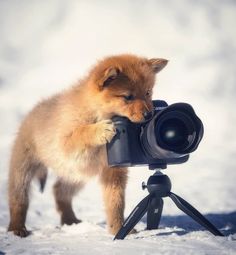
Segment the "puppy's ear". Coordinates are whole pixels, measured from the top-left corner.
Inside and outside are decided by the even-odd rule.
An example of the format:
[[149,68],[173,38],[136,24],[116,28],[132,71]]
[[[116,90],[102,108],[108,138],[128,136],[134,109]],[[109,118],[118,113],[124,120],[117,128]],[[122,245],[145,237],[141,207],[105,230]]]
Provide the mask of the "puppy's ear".
[[120,72],[119,68],[111,67],[109,68],[105,71],[103,76],[101,80],[99,85],[100,85],[101,88],[104,88],[110,85],[112,81],[114,81],[119,76]]
[[167,65],[168,61],[168,60],[160,58],[155,58],[157,59],[149,59],[148,62],[154,72],[157,73],[159,72]]

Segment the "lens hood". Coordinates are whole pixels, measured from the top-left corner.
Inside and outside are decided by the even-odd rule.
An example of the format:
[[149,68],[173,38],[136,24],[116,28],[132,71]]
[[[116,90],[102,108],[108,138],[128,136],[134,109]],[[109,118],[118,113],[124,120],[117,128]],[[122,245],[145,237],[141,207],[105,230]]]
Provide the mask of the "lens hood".
[[184,103],[176,103],[167,107],[162,110],[155,113],[153,117],[142,129],[140,136],[142,147],[147,156],[154,158],[164,159],[173,158],[179,158],[184,156],[196,150],[203,136],[203,124],[194,111],[191,105]]

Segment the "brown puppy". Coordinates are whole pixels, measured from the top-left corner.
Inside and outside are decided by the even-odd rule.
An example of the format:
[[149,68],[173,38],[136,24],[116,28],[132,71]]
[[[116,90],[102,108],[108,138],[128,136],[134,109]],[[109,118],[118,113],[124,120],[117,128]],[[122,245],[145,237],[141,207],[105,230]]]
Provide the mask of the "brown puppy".
[[110,117],[117,115],[128,117],[133,122],[143,121],[145,113],[152,110],[151,96],[155,80],[155,74],[161,70],[168,62],[164,59],[152,59],[140,58],[133,55],[120,55],[106,58],[97,64],[90,72],[86,78],[71,88],[65,91],[39,103],[25,118],[18,132],[12,152],[9,177],[9,194],[10,222],[8,230],[19,236],[24,237],[28,235],[25,225],[26,215],[29,202],[29,189],[32,178],[36,176],[42,181],[46,174],[48,168],[52,169],[59,177],[54,186],[54,192],[57,208],[61,216],[61,224],[71,224],[81,222],[76,217],[72,209],[72,198],[92,176],[98,175],[103,189],[109,232],[113,234],[117,233],[123,222],[124,202],[124,195],[127,177],[127,169],[121,168],[109,169],[106,156],[105,144],[111,140],[116,132]]

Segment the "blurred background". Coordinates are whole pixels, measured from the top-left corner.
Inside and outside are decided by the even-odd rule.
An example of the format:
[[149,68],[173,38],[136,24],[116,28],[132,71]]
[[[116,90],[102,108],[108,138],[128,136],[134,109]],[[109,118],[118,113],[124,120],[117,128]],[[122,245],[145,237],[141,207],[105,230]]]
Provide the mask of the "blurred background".
[[[236,116],[235,112],[236,102],[236,77],[235,73],[236,59],[236,1],[204,0],[197,1],[191,0],[176,1],[172,0],[161,1],[155,0],[138,1],[124,0],[117,1],[65,0],[38,1],[34,0],[0,0],[0,7],[0,185],[0,224],[5,227],[8,221],[7,196],[7,178],[10,150],[18,127],[22,119],[33,106],[40,100],[66,88],[85,75],[96,61],[108,55],[131,53],[151,58],[160,57],[169,59],[169,64],[158,76],[153,98],[166,100],[169,104],[182,101],[190,103],[204,123],[205,133],[204,138],[197,151],[193,153],[187,163],[169,167],[165,172],[171,177],[174,191],[188,200],[202,212],[219,214],[235,212],[236,206]],[[51,175],[44,195],[39,194],[37,184],[33,188],[32,193],[37,199],[32,200],[28,221],[36,225],[52,222],[58,223],[60,219],[54,216],[54,203],[51,192],[51,185],[56,176]],[[83,219],[98,222],[104,218],[100,189],[94,179],[73,203]],[[141,191],[141,182],[153,173],[145,167],[130,169],[130,178],[127,191],[126,215],[147,192]],[[165,215],[175,215],[181,212],[166,200]],[[40,221],[42,213],[45,217]],[[230,215],[235,218],[235,213]]]

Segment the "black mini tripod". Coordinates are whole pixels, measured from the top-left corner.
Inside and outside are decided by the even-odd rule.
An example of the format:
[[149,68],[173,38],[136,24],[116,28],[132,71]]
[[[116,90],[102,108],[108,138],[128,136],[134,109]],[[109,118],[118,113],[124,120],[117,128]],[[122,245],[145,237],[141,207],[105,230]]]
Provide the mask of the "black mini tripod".
[[147,188],[147,189],[150,194],[143,199],[134,209],[125,221],[123,225],[119,231],[116,235],[114,239],[124,239],[126,236],[134,227],[144,215],[147,211],[147,229],[149,230],[158,228],[162,213],[163,205],[163,197],[170,197],[179,209],[185,213],[216,236],[223,236],[223,234],[213,225],[199,212],[192,206],[186,201],[177,195],[171,192],[171,182],[168,176],[163,174],[159,171],[156,171],[153,175],[149,177],[147,184],[148,185],[142,184],[143,189]]

